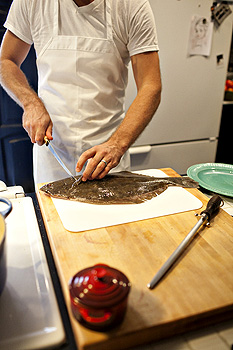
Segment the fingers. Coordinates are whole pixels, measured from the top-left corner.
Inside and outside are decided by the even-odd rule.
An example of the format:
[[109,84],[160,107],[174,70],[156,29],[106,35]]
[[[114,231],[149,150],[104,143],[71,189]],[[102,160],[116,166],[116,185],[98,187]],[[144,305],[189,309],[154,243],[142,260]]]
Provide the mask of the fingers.
[[44,143],[44,138],[46,135],[48,139],[51,140],[53,139],[52,134],[52,122],[50,122],[48,127],[44,126],[36,130],[35,141],[39,146],[42,146]]
[[101,155],[97,155],[97,153],[95,156],[89,159],[88,160],[87,164],[82,176],[82,180],[85,181],[88,179],[90,180],[94,179],[98,177],[99,177],[102,173],[103,177],[110,171],[111,167],[108,162],[107,160],[103,160]]
[[94,149],[92,148],[82,153],[78,160],[76,167],[76,171],[79,172],[81,171],[83,167],[87,160],[95,156],[95,152],[96,153]]
[[48,126],[49,127],[44,126],[40,128],[38,128],[36,132],[35,141],[38,145],[42,146],[44,143],[44,138],[46,135],[48,139],[51,140],[53,139],[52,134],[52,127],[53,125],[51,119]]
[[51,140],[53,139],[52,135],[53,123],[51,122],[48,127],[46,131],[46,135],[50,141]]
[[112,168],[109,166],[107,168],[106,166],[103,170],[103,171],[100,172],[99,175],[96,176],[96,179],[101,179],[105,177],[109,172]]
[[[100,179],[104,177],[111,169],[111,161],[107,162],[105,159],[101,159],[98,163],[93,157],[93,159],[89,161],[85,170],[83,174],[85,180],[86,175],[88,179],[94,179],[96,178]],[[92,162],[92,160],[95,160],[95,163]],[[94,166],[94,171],[93,169]],[[93,165],[94,164],[96,165]]]
[[40,146],[44,144],[44,139],[45,135],[47,136],[49,140],[53,140],[52,133],[53,124],[48,113],[43,106],[41,109],[35,108],[35,110],[30,109],[24,112],[23,117],[23,126],[24,128],[27,132],[30,138],[32,143],[36,143]]
[[37,130],[35,138],[35,143],[36,143],[40,146],[42,146],[44,143],[44,132],[41,130]]
[[99,179],[103,178],[107,173],[119,163],[120,157],[117,152],[115,148],[107,146],[104,144],[96,146],[84,152],[80,157],[77,163],[76,169],[77,173],[81,171],[85,163],[88,162],[82,176],[82,180],[85,181],[88,179],[91,180],[96,178]]

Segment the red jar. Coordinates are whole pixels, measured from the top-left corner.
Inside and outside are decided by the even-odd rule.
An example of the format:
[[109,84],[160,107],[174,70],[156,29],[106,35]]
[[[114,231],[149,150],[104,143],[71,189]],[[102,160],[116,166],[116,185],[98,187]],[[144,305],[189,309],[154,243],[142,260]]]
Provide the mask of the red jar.
[[85,326],[92,329],[102,331],[106,330],[121,323],[125,315],[127,304],[128,295],[130,291],[130,283],[127,277],[120,271],[103,264],[99,264],[80,271],[75,275],[74,275],[69,284],[69,287],[72,311],[76,319]]

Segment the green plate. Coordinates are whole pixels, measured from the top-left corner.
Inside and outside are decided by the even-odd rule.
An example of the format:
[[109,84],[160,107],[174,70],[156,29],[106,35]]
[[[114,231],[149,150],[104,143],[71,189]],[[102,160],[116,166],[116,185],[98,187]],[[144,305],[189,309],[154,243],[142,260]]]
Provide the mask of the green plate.
[[224,195],[228,196],[233,197],[233,165],[221,163],[204,163],[202,164],[197,164],[189,167],[187,171],[187,175],[196,181],[204,188],[213,192]]

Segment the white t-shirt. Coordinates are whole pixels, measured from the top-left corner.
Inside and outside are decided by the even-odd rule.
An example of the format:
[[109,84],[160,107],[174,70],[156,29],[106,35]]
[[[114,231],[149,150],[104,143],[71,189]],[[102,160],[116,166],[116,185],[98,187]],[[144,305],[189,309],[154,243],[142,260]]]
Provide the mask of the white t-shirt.
[[[113,39],[123,61],[127,64],[131,56],[140,53],[151,51],[158,51],[158,45],[154,17],[148,0],[111,0],[111,7],[113,34]],[[14,0],[12,4],[6,21],[4,26],[22,40],[29,44],[33,43],[38,56],[53,34],[54,16],[54,0]],[[91,37],[105,37],[106,32],[105,25],[105,0],[95,0],[88,5],[80,7],[79,8],[73,0],[59,0],[59,34],[65,35]]]

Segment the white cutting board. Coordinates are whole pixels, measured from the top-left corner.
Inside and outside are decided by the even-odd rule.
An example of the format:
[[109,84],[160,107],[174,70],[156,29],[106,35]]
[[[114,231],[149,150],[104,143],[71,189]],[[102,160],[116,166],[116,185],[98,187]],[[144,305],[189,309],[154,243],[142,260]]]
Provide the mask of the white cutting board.
[[[67,231],[77,232],[100,228],[132,222],[162,216],[198,209],[202,207],[202,202],[186,190],[180,187],[170,187],[160,195],[146,202],[138,204],[116,205],[97,205],[61,199],[52,198],[54,204],[64,227]],[[137,173],[159,177],[168,177],[165,173],[157,169],[148,169],[150,170],[137,171]]]

